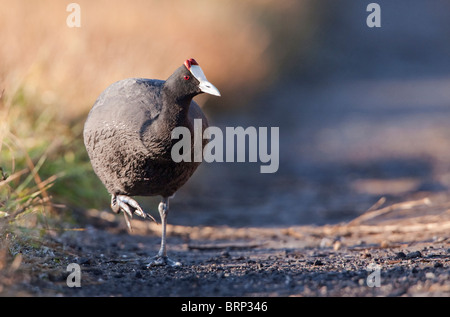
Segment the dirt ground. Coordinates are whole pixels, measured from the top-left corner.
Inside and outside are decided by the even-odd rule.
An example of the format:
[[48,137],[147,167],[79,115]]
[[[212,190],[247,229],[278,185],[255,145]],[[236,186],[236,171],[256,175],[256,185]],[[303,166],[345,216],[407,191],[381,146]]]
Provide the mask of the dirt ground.
[[[227,226],[169,226],[169,255],[182,263],[180,268],[145,266],[159,248],[159,226],[148,222],[134,221],[134,234],[129,235],[123,222],[105,212],[90,211],[89,224],[83,231],[68,231],[50,236],[39,246],[22,247],[1,278],[1,295],[8,296],[182,296],[254,296],[258,297],[277,296],[450,296],[450,241],[448,235],[450,228],[449,202],[439,196],[391,205],[374,213],[369,212],[349,223],[319,226],[293,226],[282,228],[234,228]],[[67,283],[71,271],[66,268],[71,262],[80,265],[80,287],[69,287]],[[373,216],[384,219],[375,221],[362,218]],[[429,209],[436,210],[433,214],[425,215]]]

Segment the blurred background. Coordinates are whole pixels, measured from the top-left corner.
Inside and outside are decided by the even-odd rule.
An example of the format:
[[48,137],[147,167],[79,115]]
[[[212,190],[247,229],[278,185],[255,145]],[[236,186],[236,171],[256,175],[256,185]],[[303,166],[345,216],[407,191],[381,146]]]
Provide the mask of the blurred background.
[[[369,28],[366,23],[368,1],[333,0],[265,1],[156,1],[140,0],[76,1],[81,7],[81,27],[69,28],[66,23],[68,1],[52,0],[41,2],[21,0],[11,1],[0,0],[0,152],[0,217],[13,217],[23,224],[37,224],[40,214],[52,211],[58,214],[83,215],[90,209],[109,210],[109,196],[92,170],[83,145],[82,130],[87,114],[99,94],[111,83],[129,77],[165,79],[188,58],[194,57],[202,67],[207,77],[222,93],[221,99],[204,95],[196,97],[213,125],[221,127],[231,126],[280,127],[280,167],[276,174],[259,174],[260,163],[204,163],[172,201],[170,223],[186,225],[275,226],[334,223],[351,219],[362,213],[383,196],[392,202],[433,194],[445,201],[450,183],[450,13],[448,1],[435,0],[432,5],[419,0],[375,1],[381,6],[381,28]],[[159,198],[139,198],[145,208],[155,216]]]

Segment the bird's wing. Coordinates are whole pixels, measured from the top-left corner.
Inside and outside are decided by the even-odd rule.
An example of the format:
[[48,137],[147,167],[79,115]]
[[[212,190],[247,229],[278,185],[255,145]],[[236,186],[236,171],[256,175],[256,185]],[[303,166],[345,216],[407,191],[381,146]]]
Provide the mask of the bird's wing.
[[116,138],[115,143],[132,145],[132,147],[144,151],[147,146],[138,141],[141,139],[142,131],[146,129],[160,114],[162,105],[160,98],[161,88],[164,81],[135,78],[131,78],[116,82],[103,91],[95,103],[88,117],[85,127],[85,136],[92,136],[88,139],[90,147],[95,146],[97,142],[108,139],[111,137]]

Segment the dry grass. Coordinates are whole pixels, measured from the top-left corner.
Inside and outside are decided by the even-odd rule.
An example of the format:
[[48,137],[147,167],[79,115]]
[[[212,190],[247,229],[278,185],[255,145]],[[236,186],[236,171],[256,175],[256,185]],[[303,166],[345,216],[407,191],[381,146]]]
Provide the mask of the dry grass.
[[[53,184],[58,177],[58,174],[52,175],[45,179],[42,179],[39,173],[48,156],[44,153],[32,159],[29,153],[42,146],[39,142],[30,142],[29,137],[23,136],[23,139],[18,137],[15,133],[20,130],[14,130],[15,122],[21,121],[18,115],[17,109],[11,109],[11,101],[4,101],[3,95],[0,99],[0,116],[6,119],[0,123],[0,218],[13,219],[18,223],[26,223],[32,226],[36,224],[36,217],[29,217],[26,215],[31,215],[44,214],[52,209],[50,196],[48,190]],[[21,118],[24,122],[27,118]]]

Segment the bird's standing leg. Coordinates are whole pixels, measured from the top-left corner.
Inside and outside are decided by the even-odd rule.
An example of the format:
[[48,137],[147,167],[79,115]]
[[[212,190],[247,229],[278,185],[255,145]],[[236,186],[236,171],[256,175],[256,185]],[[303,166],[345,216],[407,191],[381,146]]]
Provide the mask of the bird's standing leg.
[[169,210],[169,199],[164,197],[158,207],[158,210],[160,214],[162,226],[161,241],[161,246],[159,251],[158,254],[159,257],[167,257],[166,246],[166,232],[167,218]]
[[167,257],[166,246],[166,231],[167,217],[169,210],[169,197],[163,197],[161,202],[158,207],[158,211],[159,211],[161,219],[162,230],[161,237],[161,245],[160,249],[158,253],[148,265],[147,267],[162,265],[168,265],[173,267],[177,266],[181,266],[181,263],[173,260]]
[[152,220],[156,222],[156,220],[150,215],[144,212],[137,202],[133,199],[125,195],[112,195],[111,200],[111,207],[114,212],[118,214],[121,210],[123,211],[127,226],[131,233],[132,229],[130,219],[134,213],[143,218],[147,218]]

